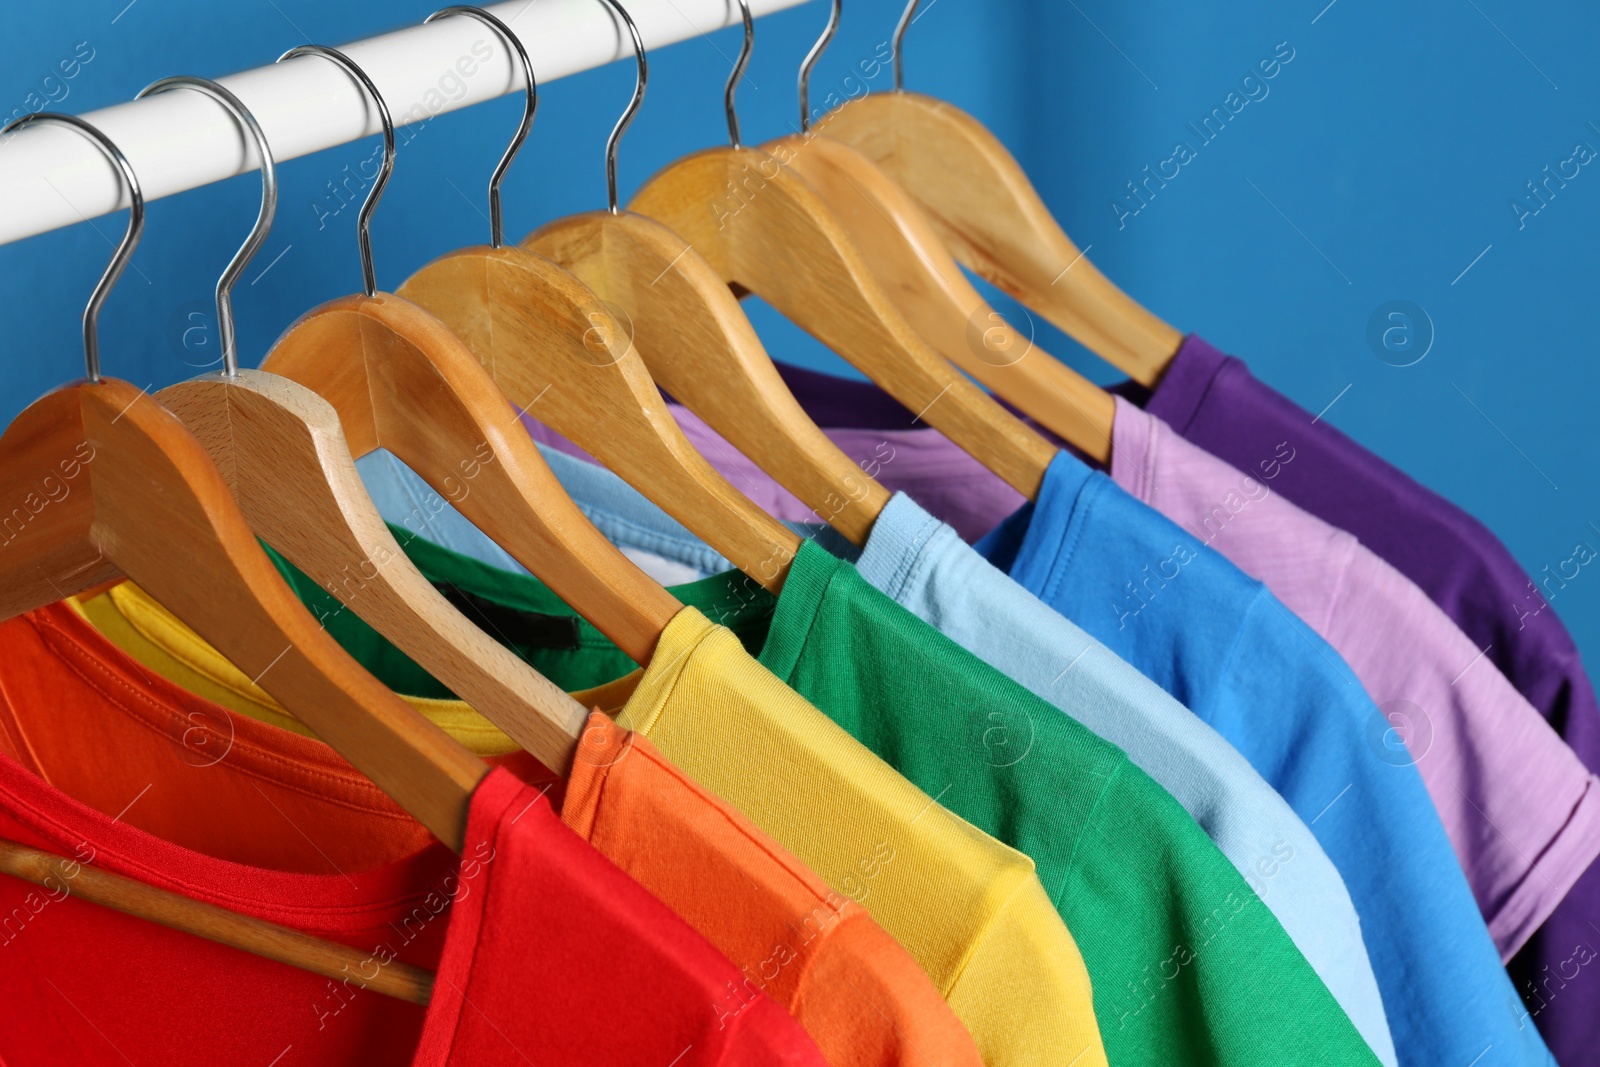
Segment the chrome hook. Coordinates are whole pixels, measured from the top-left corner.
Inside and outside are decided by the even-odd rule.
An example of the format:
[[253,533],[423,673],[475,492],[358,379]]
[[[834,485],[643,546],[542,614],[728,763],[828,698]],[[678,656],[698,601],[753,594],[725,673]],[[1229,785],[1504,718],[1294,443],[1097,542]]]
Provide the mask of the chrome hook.
[[809,105],[809,81],[814,67],[833,40],[840,25],[842,9],[842,0],[833,0],[830,18],[822,34],[815,43],[802,62],[799,74],[798,87],[801,116],[801,133],[810,132],[812,122]]
[[438,19],[454,15],[464,15],[477,19],[495,30],[520,61],[525,78],[525,105],[522,119],[514,138],[491,177],[489,189],[491,232],[491,247],[500,248],[505,244],[500,189],[501,183],[512,162],[522,147],[530,131],[538,105],[536,81],[529,54],[519,39],[505,22],[482,8],[466,5],[455,5],[438,10],[425,19],[423,23],[430,23]]
[[207,95],[228,109],[244,128],[260,156],[262,177],[262,199],[255,226],[225,269],[216,286],[216,304],[222,351],[224,377],[236,377],[238,369],[238,360],[231,291],[235,283],[268,236],[275,213],[278,189],[274,161],[266,137],[255,117],[237,96],[217,82],[192,76],[175,76],[159,80],[138,93],[136,99],[179,88],[193,89]]
[[744,31],[743,43],[740,54],[725,88],[725,109],[728,122],[731,145],[735,148],[741,148],[739,120],[736,112],[735,97],[737,86],[744,74],[753,51],[754,23],[748,0],[738,0],[742,15]]
[[907,31],[915,16],[920,0],[909,0],[896,27],[893,38],[894,72],[894,87],[896,91],[903,91],[903,42]]
[[276,62],[304,55],[317,55],[332,60],[344,68],[365,90],[375,104],[381,120],[384,139],[384,160],[379,172],[358,214],[358,234],[365,295],[372,298],[377,294],[377,289],[370,237],[370,220],[393,171],[396,152],[395,131],[391,113],[375,84],[359,66],[345,54],[333,48],[319,45],[302,45],[285,52]]
[[98,346],[98,317],[104,303],[130,261],[142,235],[144,220],[144,197],[138,180],[128,161],[116,144],[92,124],[77,116],[50,112],[37,112],[20,117],[0,129],[0,134],[8,134],[31,124],[54,123],[71,127],[87,135],[119,171],[130,195],[130,215],[127,229],[103,275],[95,287],[82,315],[86,376],[90,383],[98,384],[101,380]]
[[606,149],[606,171],[610,213],[620,214],[617,175],[617,159],[620,142],[642,105],[648,80],[648,65],[645,46],[641,34],[632,18],[617,0],[602,0],[605,4],[619,16],[632,38],[637,62],[637,72],[634,94],[627,108],[618,121],[608,139]]

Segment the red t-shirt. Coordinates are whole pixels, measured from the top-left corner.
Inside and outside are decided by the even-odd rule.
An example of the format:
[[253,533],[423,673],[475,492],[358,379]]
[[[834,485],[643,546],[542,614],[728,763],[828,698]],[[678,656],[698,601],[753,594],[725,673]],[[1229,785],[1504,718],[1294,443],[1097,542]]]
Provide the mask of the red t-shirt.
[[43,887],[0,875],[0,1059],[12,1067],[60,1063],[366,1065],[786,1064],[823,1067],[822,1057],[797,1023],[764,994],[729,1013],[726,991],[742,979],[737,969],[667,908],[562,824],[543,793],[499,767],[474,794],[464,856],[452,856],[323,744],[221,709],[140,670],[67,607],[55,606],[0,624],[0,836],[366,951],[368,973],[391,958],[438,970],[433,1002],[425,1009],[127,916],[72,897],[70,877]]

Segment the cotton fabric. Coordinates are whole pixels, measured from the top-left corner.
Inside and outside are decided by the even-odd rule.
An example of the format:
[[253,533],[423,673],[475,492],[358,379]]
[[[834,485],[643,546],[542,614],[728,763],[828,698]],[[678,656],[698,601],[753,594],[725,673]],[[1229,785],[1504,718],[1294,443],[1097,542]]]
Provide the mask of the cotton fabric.
[[1338,868],[1355,902],[1401,1063],[1549,1063],[1549,1053],[1521,1009],[1428,793],[1402,742],[1334,650],[1259,584],[1182,529],[1123,491],[1107,476],[1062,453],[1050,466],[1038,497],[974,547],[1022,585],[1093,635],[1205,720],[1242,754],[1306,822]]
[[1336,648],[1402,739],[1420,772],[1503,959],[1509,959],[1548,916],[1600,851],[1600,782],[1465,635],[1417,586],[1346,532],[1334,528],[1272,491],[1277,479],[1257,480],[1186,441],[1160,420],[1118,397],[1111,474],[1116,483],[1264,582],[1279,600]]
[[709,1007],[739,971],[667,909],[560,823],[541,793],[499,767],[474,792],[463,856],[454,857],[326,746],[229,713],[144,674],[68,608],[56,604],[0,625],[0,835],[89,865],[371,952],[360,973],[395,959],[438,970],[438,986],[427,1010],[84,902],[71,894],[72,865],[51,888],[0,878],[1,994],[15,1023],[0,1032],[0,1054],[11,1065],[125,1061],[170,1064],[268,1062],[294,1048],[297,1062],[477,1065],[619,1062],[823,1065],[814,1043],[770,998],[756,994],[736,1017],[719,1020]]
[[[939,802],[1016,842],[1040,864],[1051,891],[1034,899],[1083,931],[1077,938],[1097,987],[1095,1007],[1110,1054],[1124,1060],[1210,1063],[1261,1062],[1299,1041],[1315,1043],[1341,1062],[1375,1062],[1363,1040],[1271,914],[1182,809],[1118,751],[969,655],[864,583],[849,566],[807,542],[788,575],[784,596],[776,602],[739,576],[724,576],[708,608],[759,621],[747,603],[770,602],[761,659],[803,693],[821,697],[840,721],[876,749],[891,753],[913,782],[938,788]],[[1028,757],[1013,763],[1004,751],[987,751],[995,729],[1026,722],[1034,735]],[[684,766],[760,823],[745,803],[773,804],[770,789],[741,802],[704,775],[727,773],[726,762]],[[561,661],[586,654],[524,650],[547,675],[562,681]],[[1272,998],[1246,997],[1234,978],[1247,968],[1258,986],[1276,990]],[[513,583],[491,576],[471,591],[496,599]],[[732,635],[720,630],[722,642],[753,665]],[[676,643],[659,648],[654,662],[679,657]],[[1142,847],[1130,850],[1113,843],[1130,839],[1134,825]],[[724,739],[749,735],[742,726],[719,729]],[[443,552],[431,547],[418,552],[419,562]],[[767,814],[780,818],[793,804]]]
[[582,737],[561,807],[562,820],[700,932],[741,969],[738,996],[726,999],[726,1010],[733,1010],[757,990],[788,1010],[816,1042],[830,1067],[909,1067],[913,1065],[979,1067],[982,1062],[972,1038],[913,959],[856,902],[836,892],[768,836],[667,761],[647,738],[625,731],[600,712],[594,712]]
[[[1192,335],[1187,338],[1153,392],[1130,386],[1124,391],[1185,438],[1242,471],[1263,477],[1271,472],[1273,491],[1332,525],[1346,531],[1420,587],[1551,724],[1591,772],[1600,772],[1600,705],[1575,643],[1556,613],[1572,579],[1597,552],[1586,535],[1567,556],[1531,576],[1483,523],[1336,429],[1331,419],[1319,419],[1253,376],[1245,364]],[[1591,865],[1510,966],[1531,1015],[1563,1064],[1587,1063],[1600,1045],[1600,1012],[1588,1010],[1592,1000],[1568,986],[1600,953],[1600,867]]]
[[687,605],[669,625],[616,722],[649,738],[666,756],[789,848],[839,891],[859,903],[918,960],[973,1036],[987,1064],[1104,1064],[1106,1060],[1082,958],[1040,884],[1031,860],[953,815],[859,744],[750,656],[730,632]]
[[[1352,902],[1334,867],[1301,820],[1234,749],[1159,688],[991,566],[903,494],[897,494],[876,524],[859,563],[863,576],[954,639],[1119,745],[1178,797],[1277,917],[1381,1060],[1394,1063],[1394,1047]],[[552,466],[592,521],[621,545],[634,536],[667,560],[698,567],[706,546],[608,471],[553,453]],[[555,600],[517,597],[518,589],[417,542],[410,542],[425,572],[470,591],[493,590],[531,611],[547,611]],[[378,506],[391,516],[427,485],[385,452],[364,458]],[[427,513],[427,536],[474,549],[487,538],[447,505]],[[709,612],[735,599],[731,595],[709,598],[677,591]],[[604,638],[582,626],[581,645],[598,646]],[[563,667],[535,658],[542,669],[563,673]],[[369,649],[373,634],[359,639]]]
[[[1182,803],[1276,916],[1383,1063],[1395,1063],[1394,1047],[1353,905],[1341,878],[1301,819],[1224,740],[1169,695],[1001,573],[904,494],[896,494],[876,522],[856,564],[863,578],[952,639],[1115,744]],[[608,471],[561,454],[551,454],[552,468],[592,522],[617,544],[647,543],[658,557],[694,569],[710,564],[704,543]],[[363,459],[379,509],[391,517],[425,483],[386,452]],[[429,515],[423,536],[486,560],[502,550],[448,506]],[[1017,751],[1032,740],[997,730],[992,745]]]
[[[700,629],[675,621],[668,634],[685,635],[652,660],[649,691],[667,690],[662,710],[732,733],[742,755],[731,762],[716,737],[675,736],[667,757],[781,843],[828,884],[866,910],[908,950],[975,1038],[985,1063],[1032,1063],[1083,1055],[1082,1063],[1103,1062],[1088,983],[1076,946],[1038,887],[1031,860],[956,819],[888,769],[744,654],[742,659]],[[295,722],[273,699],[134,585],[126,582],[79,605],[82,615],[108,631],[142,666],[215,693],[234,712],[270,721]],[[625,655],[590,626],[577,648],[516,648],[549,678],[588,677],[577,696],[592,704],[616,708],[627,703],[641,677]],[[480,755],[519,765],[529,778],[543,771],[497,728],[459,700],[408,696],[409,703]],[[369,669],[421,672],[378,635],[340,614],[329,624]],[[406,549],[435,576],[449,571],[452,558],[463,565],[455,575],[461,586],[487,595],[507,589],[506,575],[483,568],[479,581],[461,572],[482,566],[415,538]],[[1009,967],[1017,974],[1038,972],[1024,1002],[1046,1013],[1020,1026],[1006,1012]],[[936,916],[925,908],[923,876],[942,886],[962,907]],[[688,706],[695,694],[710,694],[733,724]],[[686,752],[715,770],[720,759],[732,763],[714,782],[683,763]],[[532,593],[542,615],[567,608],[542,586]],[[766,795],[765,822],[741,801]],[[983,964],[963,971],[950,962],[968,957]],[[775,787],[798,807],[772,804]],[[899,858],[896,879],[876,877]],[[741,614],[730,606],[718,614],[739,622]]]

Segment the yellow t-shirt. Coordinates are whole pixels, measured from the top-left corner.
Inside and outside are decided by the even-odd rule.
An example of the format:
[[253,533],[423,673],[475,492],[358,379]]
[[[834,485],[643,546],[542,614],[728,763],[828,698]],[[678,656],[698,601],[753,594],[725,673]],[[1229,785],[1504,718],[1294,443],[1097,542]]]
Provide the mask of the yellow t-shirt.
[[[649,667],[588,695],[604,707],[624,701],[617,722],[648,737],[667,758],[770,834],[839,892],[856,900],[917,959],[973,1035],[986,1064],[1104,1065],[1106,1061],[1093,1011],[1090,981],[1076,946],[1034,873],[1033,861],[946,811],[759,664],[731,632],[686,607],[668,624]],[[93,625],[143,666],[232,710],[305,733],[299,723],[230,663],[130,582],[78,605]],[[411,700],[419,710],[481,755],[503,754],[515,748],[498,730],[460,701]]]

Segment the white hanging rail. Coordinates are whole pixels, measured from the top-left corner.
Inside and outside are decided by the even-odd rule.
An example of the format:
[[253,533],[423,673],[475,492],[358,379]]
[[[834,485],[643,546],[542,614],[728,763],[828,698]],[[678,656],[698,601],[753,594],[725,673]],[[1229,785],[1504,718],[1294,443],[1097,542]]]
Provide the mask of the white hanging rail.
[[[375,82],[400,126],[523,89],[520,69],[491,28],[469,17],[451,17],[340,46]],[[95,111],[84,115],[120,147],[139,176],[147,202],[256,169],[258,164],[235,120],[219,105],[200,93],[173,91]],[[0,245],[125,208],[128,202],[113,170],[93,143],[70,129],[43,124],[18,131],[0,143]],[[220,78],[255,114],[280,162],[381,132],[380,121],[357,84],[336,65],[309,55]],[[486,7],[509,25],[528,48],[539,84],[633,55],[632,45],[606,5],[596,0],[515,0]],[[742,17],[736,0],[628,0],[627,7],[650,50],[733,25]],[[749,0],[756,16],[799,5],[805,0]],[[151,70],[149,80],[177,73],[206,73],[204,57],[196,57],[189,70]],[[727,45],[730,69],[739,45]],[[720,108],[720,97],[705,106]]]

